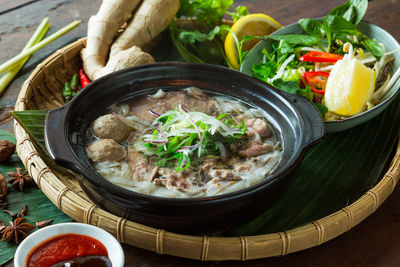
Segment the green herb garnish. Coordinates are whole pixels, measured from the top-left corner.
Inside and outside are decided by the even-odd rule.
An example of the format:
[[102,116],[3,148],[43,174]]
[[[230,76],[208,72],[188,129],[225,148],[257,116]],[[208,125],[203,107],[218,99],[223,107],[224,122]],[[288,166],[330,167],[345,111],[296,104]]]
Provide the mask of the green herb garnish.
[[172,110],[160,115],[152,124],[154,128],[150,134],[144,134],[135,144],[135,149],[142,152],[146,155],[155,160],[156,165],[160,167],[175,167],[177,171],[182,171],[190,167],[193,163],[205,157],[222,158],[227,158],[227,149],[234,141],[242,138],[246,133],[246,128],[245,123],[241,120],[237,121],[228,114],[223,113],[216,117],[210,116],[201,112],[190,112],[180,106],[178,110]]
[[[302,34],[271,35],[267,37],[273,40],[271,47],[262,51],[264,58],[262,62],[252,65],[252,72],[253,76],[279,89],[289,93],[301,95],[312,101],[323,117],[328,110],[321,102],[324,91],[316,92],[315,87],[320,80],[312,82],[307,80],[303,77],[304,73],[313,72],[318,72],[317,68],[325,67],[323,65],[319,66],[306,61],[300,61],[299,58],[310,51],[314,51],[344,55],[344,44],[351,45],[355,51],[362,51],[357,53],[369,52],[369,57],[373,57],[378,61],[383,55],[383,48],[375,41],[366,36],[360,31],[356,25],[360,22],[366,11],[368,4],[368,0],[349,0],[348,2],[331,10],[321,21],[311,18],[304,18],[299,20],[299,24],[306,33]],[[329,61],[318,61],[321,62],[331,62]],[[327,71],[321,69],[322,72]]]
[[180,8],[176,17],[181,18],[195,18],[198,24],[195,30],[188,29],[178,26],[176,23],[172,22],[169,27],[172,41],[180,54],[186,61],[193,62],[218,64],[230,66],[227,62],[223,45],[224,40],[231,26],[224,23],[223,19],[224,15],[230,16],[235,21],[244,16],[250,14],[245,6],[238,6],[232,11],[228,11],[233,4],[233,0],[180,0]]

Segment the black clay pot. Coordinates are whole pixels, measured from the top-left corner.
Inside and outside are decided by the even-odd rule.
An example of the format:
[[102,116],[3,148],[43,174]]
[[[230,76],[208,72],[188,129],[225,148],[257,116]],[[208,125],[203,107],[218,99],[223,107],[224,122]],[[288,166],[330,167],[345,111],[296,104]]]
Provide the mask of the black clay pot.
[[[90,199],[103,209],[136,222],[151,226],[181,233],[214,233],[228,228],[244,220],[248,220],[264,211],[271,206],[290,179],[294,170],[299,164],[307,148],[321,139],[325,133],[324,124],[318,112],[310,102],[301,96],[285,94],[245,74],[215,65],[170,62],[140,66],[113,73],[94,81],[69,103],[63,107],[49,112],[46,121],[45,132],[46,146],[52,158],[60,165],[71,169],[81,174],[80,184]],[[282,159],[273,173],[257,185],[231,193],[203,198],[175,199],[156,197],[133,192],[112,184],[100,176],[92,166],[85,152],[87,130],[95,119],[104,114],[111,105],[141,96],[154,93],[159,89],[181,89],[191,86],[195,86],[209,92],[228,95],[263,109],[270,115],[269,119],[279,134],[283,145]]]

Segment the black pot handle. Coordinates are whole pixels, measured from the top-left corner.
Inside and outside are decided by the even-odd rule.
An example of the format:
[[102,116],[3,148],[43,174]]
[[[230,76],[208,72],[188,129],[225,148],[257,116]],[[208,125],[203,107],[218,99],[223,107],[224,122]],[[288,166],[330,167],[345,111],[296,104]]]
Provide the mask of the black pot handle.
[[324,137],[326,132],[325,128],[325,124],[322,117],[320,113],[317,109],[309,100],[304,97],[300,95],[290,94],[285,95],[290,99],[291,99],[296,109],[302,112],[304,120],[305,127],[305,131],[304,146],[305,147],[311,146],[319,141]]
[[69,105],[68,104],[60,108],[49,111],[46,117],[45,124],[45,130],[44,132],[46,148],[51,158],[58,164],[69,169],[82,173],[82,170],[85,169],[76,157],[70,147],[68,140],[67,141],[68,136],[66,132],[65,120]]

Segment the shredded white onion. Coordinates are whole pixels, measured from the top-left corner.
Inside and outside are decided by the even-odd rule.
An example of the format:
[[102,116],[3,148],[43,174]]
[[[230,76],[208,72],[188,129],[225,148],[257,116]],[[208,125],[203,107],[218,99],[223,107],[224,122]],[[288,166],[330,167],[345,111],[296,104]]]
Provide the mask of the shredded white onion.
[[300,51],[314,51],[325,52],[320,49],[315,48],[311,47],[301,47]]

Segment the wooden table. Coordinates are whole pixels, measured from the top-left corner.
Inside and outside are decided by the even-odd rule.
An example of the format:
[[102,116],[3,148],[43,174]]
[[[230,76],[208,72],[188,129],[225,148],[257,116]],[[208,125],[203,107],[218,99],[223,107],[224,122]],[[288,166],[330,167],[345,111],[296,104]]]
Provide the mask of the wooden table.
[[[247,262],[203,262],[162,255],[125,245],[126,266],[220,266],[400,266],[400,190],[398,186],[393,193],[376,212],[360,224],[341,236],[317,247],[282,257],[255,260]],[[54,32],[75,19],[83,20],[80,26],[45,48],[34,54],[3,95],[0,96],[0,129],[12,131],[12,122],[8,115],[7,110],[14,105],[21,86],[35,66],[56,50],[77,39],[86,35],[87,24],[89,17],[97,12],[101,0],[81,0],[77,1],[49,0],[0,0],[0,64],[19,53],[32,34],[35,28],[44,17],[49,16],[51,24],[50,34]],[[324,16],[332,8],[344,2],[344,0],[323,1],[319,0],[241,0],[234,3],[248,6],[251,13],[268,13],[283,25],[287,25],[294,22],[303,17],[317,17]],[[400,0],[375,0],[369,2],[369,7],[365,19],[382,27],[391,33],[396,39],[400,41]],[[11,262],[6,266],[12,266]]]

